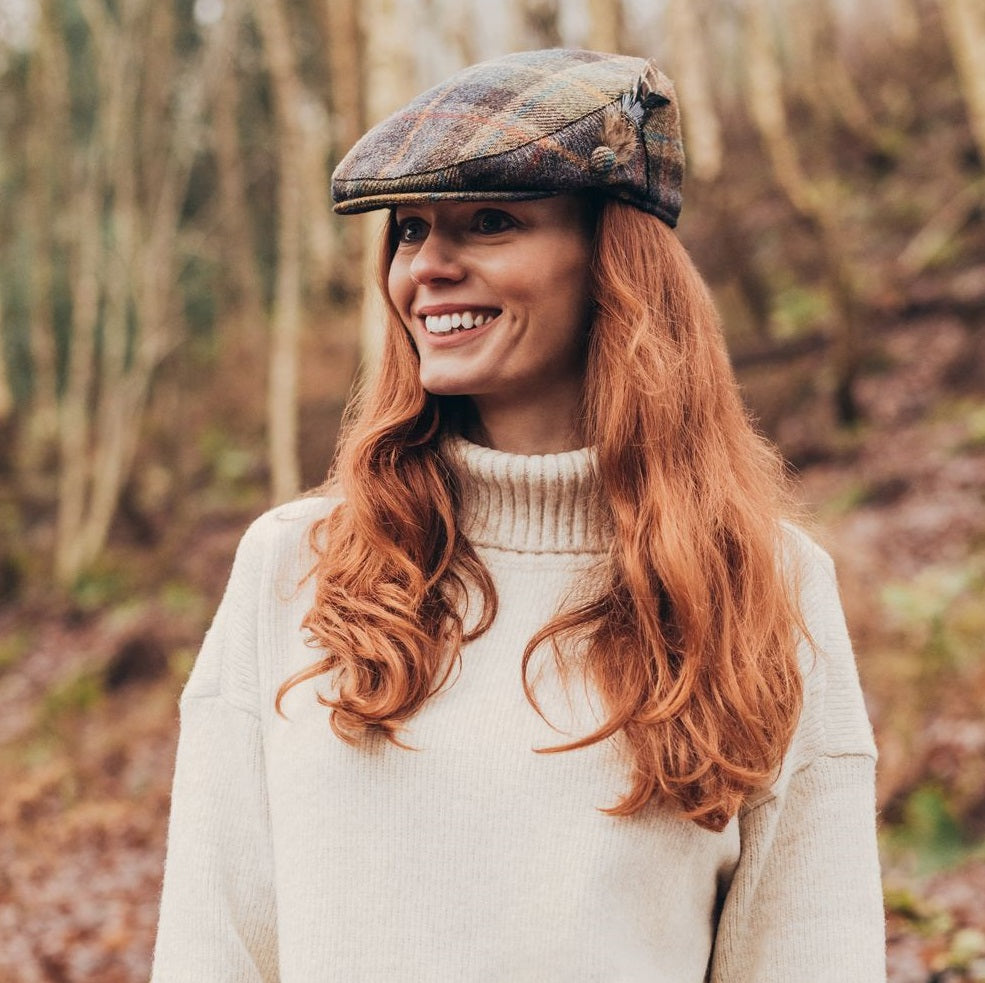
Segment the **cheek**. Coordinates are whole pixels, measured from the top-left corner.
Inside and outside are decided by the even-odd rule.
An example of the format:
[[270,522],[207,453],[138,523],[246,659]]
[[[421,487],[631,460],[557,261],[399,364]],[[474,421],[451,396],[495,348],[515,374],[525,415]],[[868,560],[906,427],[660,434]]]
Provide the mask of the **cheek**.
[[391,301],[402,316],[406,316],[413,294],[413,286],[406,263],[396,258],[391,262],[387,279],[387,292]]
[[583,326],[590,320],[592,308],[591,293],[591,273],[590,264],[584,256],[578,255],[571,257],[570,263],[559,265],[552,288],[558,304],[565,309],[572,320]]

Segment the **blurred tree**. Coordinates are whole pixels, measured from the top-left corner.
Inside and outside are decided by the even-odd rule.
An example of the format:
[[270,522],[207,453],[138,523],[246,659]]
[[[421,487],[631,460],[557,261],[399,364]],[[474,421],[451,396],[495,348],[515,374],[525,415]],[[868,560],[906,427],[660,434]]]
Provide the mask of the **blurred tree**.
[[525,33],[529,35],[532,47],[538,48],[558,47],[564,45],[560,29],[560,19],[559,0],[520,0],[520,6],[525,28]]
[[302,87],[298,114],[301,138],[299,169],[301,180],[307,261],[303,266],[308,292],[308,304],[312,310],[322,308],[327,300],[334,269],[341,253],[336,246],[335,223],[331,213],[327,170],[331,152],[331,135],[329,117],[324,104],[306,87]]
[[699,17],[701,5],[693,0],[669,0],[665,13],[668,41],[668,52],[680,102],[683,127],[687,144],[689,173],[700,181],[713,181],[719,176],[722,165],[722,142],[720,122],[715,108],[706,38]]
[[[415,0],[366,0],[359,9],[365,46],[365,61],[362,75],[367,127],[377,123],[401,106],[418,88],[412,54],[413,45],[407,43],[417,32],[426,29]],[[363,294],[360,321],[360,332],[363,364],[376,364],[382,340],[383,313],[378,291],[368,288]],[[372,245],[365,250],[362,277],[363,284],[376,283],[376,245],[383,231],[387,213],[371,213],[359,219],[363,228],[364,241]]]
[[[330,168],[369,125],[460,64],[513,49],[572,40],[578,31],[591,46],[664,50],[681,99],[698,233],[714,245],[714,261],[766,342],[778,291],[795,282],[820,299],[798,322],[798,329],[834,314],[827,337],[840,418],[853,419],[863,304],[882,267],[904,285],[971,255],[980,182],[968,179],[968,134],[943,118],[959,96],[947,59],[925,60],[929,74],[918,86],[898,45],[910,43],[915,54],[944,50],[944,26],[981,152],[985,9],[971,0],[886,0],[878,6],[887,41],[856,35],[872,23],[834,0],[805,5],[798,0],[670,0],[657,11],[612,0],[520,0],[495,5],[445,0],[66,0],[37,2],[38,22],[15,50],[0,31],[0,295],[3,333],[0,408],[5,456],[19,455],[15,494],[42,547],[57,537],[59,577],[69,582],[104,543],[123,486],[139,484],[134,458],[161,456],[178,425],[162,407],[216,350],[215,391],[243,409],[228,437],[252,436],[263,424],[255,396],[261,374],[270,370],[265,416],[275,498],[289,496],[297,486],[298,341],[334,372],[327,401],[341,400],[352,350],[373,361],[382,317],[371,284],[381,215],[339,222],[330,214],[327,185]],[[928,171],[907,127],[932,119],[937,163]],[[223,411],[217,402],[186,400],[201,417]],[[867,279],[856,272],[865,242]],[[624,37],[631,16],[637,37]]]
[[54,4],[41,4],[34,51],[28,66],[26,100],[38,109],[26,133],[25,176],[23,218],[28,254],[28,331],[31,371],[31,398],[24,438],[20,444],[21,465],[29,476],[40,471],[56,437],[58,374],[54,295],[56,238],[61,230],[54,220],[60,211],[67,184],[61,168],[65,136],[70,132],[68,107],[69,93],[68,66]]
[[[319,4],[328,60],[328,94],[331,112],[330,118],[332,155],[336,161],[354,145],[364,129],[365,109],[363,102],[362,69],[363,47],[359,29],[357,0],[320,0]],[[364,246],[363,237],[364,223],[360,221],[337,223],[336,232],[343,246],[332,257],[332,275],[344,296],[360,296],[362,288],[361,277]]]
[[477,46],[475,7],[468,4],[458,2],[446,3],[442,10],[444,34],[450,46],[456,55],[453,71],[462,66],[478,62],[482,59]]
[[89,553],[97,547],[95,542],[83,552],[81,538],[86,519],[87,501],[92,482],[89,453],[93,442],[93,423],[91,412],[100,306],[99,264],[102,257],[98,235],[94,234],[102,220],[94,155],[77,150],[74,180],[77,189],[68,216],[72,228],[78,230],[69,257],[72,309],[68,364],[59,417],[60,451],[59,486],[56,528],[56,569],[62,582],[71,582],[84,564],[93,558]]
[[794,0],[784,0],[782,30],[789,51],[785,81],[789,90],[810,109],[812,126],[829,130],[834,124],[843,127],[864,144],[869,144],[879,135],[869,111],[847,67],[839,46],[838,13],[830,0],[815,0],[807,4]]
[[471,40],[479,57],[484,59],[494,57],[512,50],[521,50],[528,46],[525,42],[527,17],[525,0],[503,0],[499,3],[470,3],[474,30],[474,34]]
[[985,7],[980,0],[939,0],[947,35],[952,51],[962,92],[967,108],[973,135],[981,161],[985,164]]
[[278,169],[277,192],[277,259],[270,332],[270,355],[267,394],[268,447],[273,501],[282,502],[296,495],[300,487],[300,469],[297,444],[298,345],[301,331],[303,282],[304,136],[301,120],[303,89],[297,73],[289,20],[282,0],[255,0],[252,6],[260,30],[273,97]]
[[266,328],[264,308],[263,275],[255,249],[256,231],[253,210],[250,205],[247,153],[240,134],[241,88],[246,83],[237,72],[237,55],[243,42],[241,38],[246,0],[227,0],[222,20],[230,38],[229,56],[222,61],[217,76],[211,116],[212,145],[215,153],[220,232],[226,258],[225,267],[229,280],[225,300],[234,316],[234,328],[228,332],[224,350],[234,372],[252,371],[257,363],[256,354],[264,348]]
[[622,51],[624,47],[623,40],[624,20],[621,0],[589,0],[588,7],[590,26],[589,31],[590,45],[598,50],[605,51]]
[[360,57],[362,44],[359,31],[358,10],[355,0],[319,0],[318,4],[327,48],[329,72],[329,93],[331,108],[332,139],[337,152],[345,152],[358,138],[362,131],[363,111],[360,78]]
[[[77,0],[81,25],[53,18],[54,5],[46,6],[47,44],[62,46],[61,64],[93,81],[92,103],[75,98],[73,126],[63,112],[61,139],[48,145],[57,154],[48,189],[69,189],[57,227],[63,237],[71,312],[63,386],[54,386],[59,402],[59,455],[55,569],[58,580],[69,584],[102,550],[139,445],[143,417],[155,371],[180,339],[181,311],[177,290],[178,239],[189,176],[199,147],[199,121],[217,52],[215,43],[193,46],[179,28],[174,5],[143,0],[124,0],[110,8],[103,0]],[[49,105],[68,104],[68,72],[65,67],[55,77],[62,90],[49,96]],[[57,11],[61,19],[75,16],[67,3]]]
[[[10,374],[5,339],[2,332],[0,332],[0,429],[12,418],[14,407],[14,400],[9,380]],[[2,285],[0,283],[0,325],[4,324],[4,299]],[[0,453],[0,467],[2,465],[9,449],[5,446]]]
[[834,376],[834,398],[838,420],[845,424],[855,423],[860,415],[853,388],[861,365],[862,310],[854,275],[847,252],[848,240],[838,223],[843,208],[831,181],[813,180],[803,169],[784,103],[784,87],[774,32],[776,27],[768,0],[747,0],[745,15],[746,92],[751,115],[764,144],[777,185],[813,233],[837,317],[832,340],[832,368]]
[[896,44],[904,48],[912,47],[917,41],[920,35],[920,20],[915,0],[888,0],[889,22],[891,34]]

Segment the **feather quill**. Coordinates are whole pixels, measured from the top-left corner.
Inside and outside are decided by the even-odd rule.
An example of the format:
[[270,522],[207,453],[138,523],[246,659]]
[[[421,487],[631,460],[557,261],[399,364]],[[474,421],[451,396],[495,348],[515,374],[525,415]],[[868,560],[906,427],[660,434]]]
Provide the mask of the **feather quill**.
[[592,152],[590,158],[592,171],[609,181],[616,180],[616,169],[630,162],[641,142],[644,118],[649,111],[670,102],[670,98],[660,91],[664,80],[653,60],[648,60],[634,86],[622,95],[618,102],[609,105],[603,114],[599,135],[599,144]]
[[639,136],[637,128],[618,105],[611,105],[604,111],[599,143],[611,149],[617,165],[622,165],[628,162],[635,152],[639,142]]
[[642,124],[645,114],[650,110],[669,103],[670,99],[661,90],[661,76],[655,62],[651,59],[646,62],[643,70],[634,86],[630,91],[623,94],[621,101],[622,111],[638,125]]

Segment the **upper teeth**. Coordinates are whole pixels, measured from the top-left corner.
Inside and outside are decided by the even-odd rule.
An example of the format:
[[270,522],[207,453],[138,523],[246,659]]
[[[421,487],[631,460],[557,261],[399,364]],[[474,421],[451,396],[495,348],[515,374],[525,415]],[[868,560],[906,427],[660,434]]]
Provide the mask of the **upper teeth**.
[[471,311],[464,311],[437,315],[426,315],[425,320],[426,331],[433,333],[447,333],[457,328],[467,330],[481,326],[487,321],[492,319],[495,315],[476,314]]

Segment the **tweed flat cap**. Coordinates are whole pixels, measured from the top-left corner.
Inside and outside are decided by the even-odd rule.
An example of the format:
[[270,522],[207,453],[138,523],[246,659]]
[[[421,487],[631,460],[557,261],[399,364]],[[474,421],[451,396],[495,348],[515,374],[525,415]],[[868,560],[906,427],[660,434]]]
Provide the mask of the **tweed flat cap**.
[[354,213],[425,200],[523,199],[593,189],[654,214],[673,227],[680,212],[684,157],[673,84],[649,60],[582,50],[550,49],[512,54],[466,68],[421,95],[366,133],[340,162],[331,179],[335,212]]

